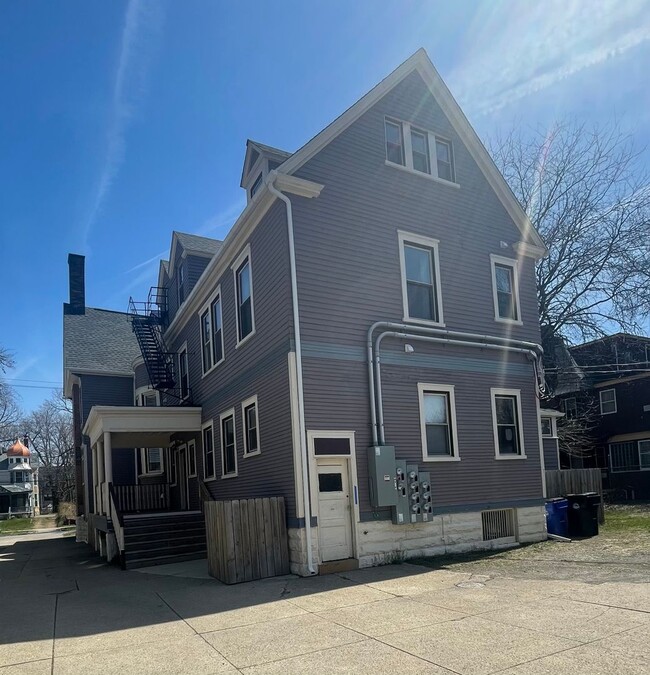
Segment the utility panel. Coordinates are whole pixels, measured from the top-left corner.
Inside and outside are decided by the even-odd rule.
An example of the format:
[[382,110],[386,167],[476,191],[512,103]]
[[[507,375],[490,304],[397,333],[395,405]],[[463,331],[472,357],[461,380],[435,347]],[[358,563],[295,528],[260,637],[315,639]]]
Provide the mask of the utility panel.
[[396,506],[392,511],[392,519],[394,524],[406,524],[410,522],[408,493],[407,484],[407,466],[406,461],[396,461],[397,500]]
[[396,470],[395,451],[394,446],[375,446],[368,449],[368,457],[370,492],[370,502],[373,507],[395,506],[397,503],[397,491]]

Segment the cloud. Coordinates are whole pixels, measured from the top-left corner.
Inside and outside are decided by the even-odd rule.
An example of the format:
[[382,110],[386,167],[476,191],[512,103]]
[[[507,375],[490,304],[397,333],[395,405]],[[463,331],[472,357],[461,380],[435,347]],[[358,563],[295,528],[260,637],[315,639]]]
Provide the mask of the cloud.
[[591,2],[572,2],[554,0],[534,4],[522,2],[482,4],[467,32],[465,48],[459,50],[466,55],[449,77],[450,85],[458,99],[475,114],[488,114],[566,79],[579,72],[620,56],[650,39],[650,17],[646,0]]
[[200,236],[208,236],[217,237],[223,239],[226,235],[246,205],[245,199],[243,197],[234,202],[219,213],[206,220],[198,230],[194,233]]
[[87,251],[89,235],[104,205],[126,153],[126,136],[128,128],[142,103],[146,88],[149,69],[162,27],[163,18],[162,3],[155,0],[129,0],[126,11],[120,41],[118,58],[113,80],[113,87],[111,109],[107,132],[105,154],[89,211],[84,224],[84,243]]

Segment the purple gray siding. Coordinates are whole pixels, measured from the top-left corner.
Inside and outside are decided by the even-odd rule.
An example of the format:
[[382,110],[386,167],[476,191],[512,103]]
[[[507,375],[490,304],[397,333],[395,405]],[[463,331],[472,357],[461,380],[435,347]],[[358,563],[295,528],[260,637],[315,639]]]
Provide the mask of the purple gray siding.
[[543,438],[545,470],[557,470],[560,468],[558,462],[558,442],[556,438]]
[[150,386],[150,382],[146,367],[144,363],[135,366],[135,389],[139,389],[143,387],[146,387]]
[[[366,450],[371,441],[365,349],[366,330],[376,320],[402,321],[403,311],[398,239],[398,229],[439,240],[440,273],[444,319],[448,329],[540,341],[533,259],[521,258],[519,290],[523,326],[510,326],[494,321],[490,254],[517,259],[512,248],[502,249],[501,241],[511,245],[523,237],[418,75],[411,74],[299,170],[296,175],[325,185],[319,198],[311,200],[294,198],[296,251],[304,359],[307,428],[311,430],[355,430],[361,511],[368,513]],[[402,343],[383,343],[382,356],[390,353],[393,365],[384,365],[384,396],[387,442],[396,446],[397,456],[419,462],[422,470],[431,470],[435,507],[443,508],[521,500],[539,500],[542,496],[539,443],[533,369],[523,358],[466,348],[432,347],[408,339],[416,350],[410,362]],[[384,116],[412,122],[453,142],[457,188],[385,165]],[[461,461],[453,463],[422,463],[417,382],[455,385]],[[490,392],[493,386],[521,389],[527,460],[495,460]]]
[[[214,419],[214,438],[217,478],[205,483],[216,498],[225,499],[245,497],[282,495],[286,498],[288,514],[292,515],[295,510],[288,362],[292,332],[290,282],[288,272],[288,247],[284,206],[276,202],[250,237],[255,334],[236,348],[236,327],[234,278],[230,266],[218,282],[221,286],[225,360],[203,378],[198,314],[192,315],[170,347],[175,353],[187,341],[190,385],[194,405],[202,406],[204,423]],[[221,479],[220,432],[219,416],[230,408],[235,408],[235,420],[238,474],[236,478]],[[243,458],[243,430],[241,402],[254,394],[258,397],[259,430],[261,455]],[[197,458],[199,477],[203,478],[202,440],[197,437]]]
[[[187,255],[184,261],[185,267],[185,298],[187,298],[210,261],[209,257],[205,256]],[[170,262],[170,271],[174,269],[174,276],[170,279],[166,277],[168,292],[168,300],[169,322],[171,323],[178,309],[179,305],[177,278],[177,268],[181,261],[181,257],[183,250],[179,242],[176,247],[176,253],[175,260]]]

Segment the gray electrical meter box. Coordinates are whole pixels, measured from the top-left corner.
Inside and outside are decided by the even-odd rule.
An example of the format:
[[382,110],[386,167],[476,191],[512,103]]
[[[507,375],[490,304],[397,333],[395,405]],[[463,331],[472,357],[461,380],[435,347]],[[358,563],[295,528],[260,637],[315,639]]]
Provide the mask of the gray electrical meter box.
[[368,449],[368,458],[370,502],[373,507],[395,506],[397,502],[396,467],[395,460],[395,446],[375,446]]

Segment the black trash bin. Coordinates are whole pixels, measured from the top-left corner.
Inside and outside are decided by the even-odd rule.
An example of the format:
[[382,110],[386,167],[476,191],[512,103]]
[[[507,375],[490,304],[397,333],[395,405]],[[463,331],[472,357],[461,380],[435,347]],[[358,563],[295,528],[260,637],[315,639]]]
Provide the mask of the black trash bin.
[[600,503],[600,495],[594,492],[588,493],[567,495],[568,505],[568,531],[569,537],[589,537],[598,535],[599,531],[598,514],[598,510]]

